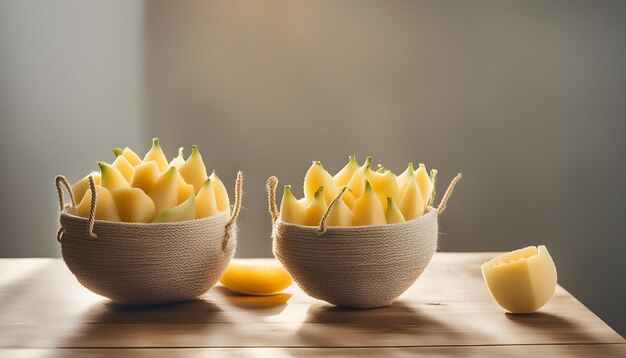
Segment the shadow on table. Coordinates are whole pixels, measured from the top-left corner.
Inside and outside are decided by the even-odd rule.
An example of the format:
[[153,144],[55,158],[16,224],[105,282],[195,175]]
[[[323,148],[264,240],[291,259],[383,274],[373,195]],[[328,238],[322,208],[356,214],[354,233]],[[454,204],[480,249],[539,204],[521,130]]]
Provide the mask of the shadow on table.
[[590,333],[585,328],[562,316],[543,312],[536,312],[528,314],[514,314],[506,312],[505,315],[507,319],[520,325],[530,328],[538,335],[544,334],[548,334],[560,343],[606,343],[602,341],[599,341],[597,337]]
[[451,326],[429,315],[398,301],[387,307],[375,309],[363,310],[345,308],[321,304],[315,304],[310,306],[305,322],[297,335],[312,346],[335,347],[362,345],[365,341],[370,345],[397,346],[422,344],[439,344],[460,339],[460,334]]
[[194,323],[211,323],[215,321],[215,316],[222,311],[218,306],[211,302],[201,299],[194,299],[167,304],[148,306],[134,306],[122,305],[109,301],[95,305],[84,314],[82,323],[114,324],[128,324],[126,323],[139,324],[163,323],[171,324]]
[[193,344],[205,339],[216,322],[221,323],[227,321],[219,307],[208,301],[200,299],[191,300],[168,304],[152,306],[126,306],[117,304],[110,301],[96,304],[86,312],[74,331],[59,342],[58,347],[98,347],[113,348],[118,347],[123,342],[125,346],[136,347],[182,346],[193,346]]
[[293,296],[289,293],[281,293],[273,295],[261,296],[245,295],[237,293],[223,286],[215,286],[210,293],[219,295],[215,298],[221,298],[231,306],[248,311],[252,311],[256,314],[267,316],[272,316],[281,313],[285,308],[289,299]]
[[[518,324],[533,330],[536,335],[549,335],[557,343],[563,343],[564,349],[571,347],[573,354],[578,353],[576,343],[581,344],[593,344],[606,343],[606,337],[600,337],[592,332],[589,327],[582,326],[563,316],[544,312],[536,312],[528,314],[519,314],[505,313],[507,319]],[[602,347],[607,351],[605,356],[609,357],[618,356],[624,352],[617,346],[611,346],[610,344]]]

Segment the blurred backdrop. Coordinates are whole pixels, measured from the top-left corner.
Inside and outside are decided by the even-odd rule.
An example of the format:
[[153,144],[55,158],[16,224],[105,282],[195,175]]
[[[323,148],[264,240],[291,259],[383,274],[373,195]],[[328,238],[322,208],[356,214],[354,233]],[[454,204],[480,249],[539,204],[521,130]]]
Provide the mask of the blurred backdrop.
[[560,283],[622,334],[626,334],[626,270],[623,259],[626,252],[626,143],[626,1],[602,1],[165,1],[0,0],[0,210],[0,257],[59,256],[59,248],[55,240],[58,204],[52,178],[62,173],[74,181],[96,168],[96,160],[113,160],[112,147],[129,146],[143,153],[149,149],[151,137],[158,136],[170,157],[179,146],[199,145],[209,169],[216,169],[225,183],[233,184],[237,169],[245,171],[245,207],[240,217],[238,257],[271,256],[270,222],[266,203],[265,180],[275,174],[282,184],[293,184],[302,196],[301,182],[311,160],[320,160],[331,173],[341,168],[352,153],[362,161],[366,155],[399,173],[410,160],[439,169],[440,191],[459,170],[465,174],[441,220],[440,251],[502,251],[545,242],[558,266]]

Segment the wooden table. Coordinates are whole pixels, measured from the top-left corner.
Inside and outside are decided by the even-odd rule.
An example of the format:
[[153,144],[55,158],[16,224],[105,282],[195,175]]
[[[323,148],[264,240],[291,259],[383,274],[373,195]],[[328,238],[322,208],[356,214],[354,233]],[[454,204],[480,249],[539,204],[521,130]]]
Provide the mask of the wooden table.
[[391,307],[363,311],[340,309],[309,297],[293,286],[283,294],[266,297],[240,296],[221,286],[215,287],[201,299],[163,306],[136,308],[119,306],[82,288],[60,259],[0,259],[0,357],[134,356],[147,354],[158,357],[191,356],[281,357],[290,356],[411,356],[420,354],[435,356],[493,356],[501,354],[511,357],[541,356],[626,357],[626,341],[560,286],[551,301],[538,313],[527,315],[505,314],[490,297],[482,278],[479,264],[496,255],[492,253],[438,253],[422,277]]

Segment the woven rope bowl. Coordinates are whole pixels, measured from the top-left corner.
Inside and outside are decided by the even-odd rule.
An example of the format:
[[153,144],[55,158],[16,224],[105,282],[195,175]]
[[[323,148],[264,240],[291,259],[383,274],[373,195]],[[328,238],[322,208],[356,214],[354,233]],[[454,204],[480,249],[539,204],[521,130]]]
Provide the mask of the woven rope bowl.
[[[57,177],[56,183],[61,205],[60,221],[61,225],[57,238],[61,245],[62,257],[70,270],[82,285],[91,291],[121,304],[134,305],[150,305],[167,303],[196,298],[211,289],[227,269],[236,249],[236,220],[241,206],[242,192],[242,173],[238,172],[235,193],[235,204],[230,217],[225,213],[193,221],[147,224],[93,220],[95,213],[95,200],[93,200],[89,218],[78,217],[69,213],[70,205],[65,205],[61,185],[65,185],[71,196],[71,189],[64,177]],[[94,182],[90,179],[90,186],[95,198]]]
[[[327,215],[323,216],[319,227],[305,226],[282,222],[279,218],[275,198],[277,180],[274,176],[268,180],[268,196],[270,211],[273,221],[273,248],[274,254],[292,276],[295,282],[306,294],[337,306],[365,309],[388,306],[412,285],[426,268],[437,248],[438,230],[438,216],[443,210],[455,184],[460,178],[460,174],[451,184],[438,208],[428,207],[427,212],[418,218],[399,224],[342,227],[326,227],[325,222]],[[326,214],[330,211],[338,196],[331,204]]]

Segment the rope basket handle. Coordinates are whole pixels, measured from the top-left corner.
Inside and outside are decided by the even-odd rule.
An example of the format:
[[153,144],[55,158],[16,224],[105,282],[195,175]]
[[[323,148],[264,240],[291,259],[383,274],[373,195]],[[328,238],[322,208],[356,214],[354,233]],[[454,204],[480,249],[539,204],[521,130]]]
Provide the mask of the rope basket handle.
[[63,190],[63,186],[68,192],[70,197],[70,201],[71,207],[75,207],[76,204],[75,201],[72,189],[69,183],[65,177],[61,175],[55,176],[55,183],[59,199],[60,210],[63,211],[65,208],[65,200]]
[[[271,216],[273,225],[274,225],[278,219],[279,215],[277,206],[276,201],[276,191],[278,183],[278,180],[275,176],[271,176],[267,181],[266,185],[268,193],[268,200],[269,212]],[[340,192],[334,199],[330,204],[325,213],[321,219],[319,228],[318,229],[318,235],[323,235],[326,230],[326,222],[330,212],[332,208],[335,204],[341,197],[348,187],[344,187]]]
[[453,179],[449,185],[442,198],[439,205],[436,209],[438,212],[438,214],[442,214],[445,211],[447,203],[454,190],[455,187],[459,181],[462,177],[462,173],[458,173]]
[[[60,211],[65,210],[65,200],[64,196],[63,187],[68,191],[70,197],[70,201],[71,207],[75,207],[75,202],[73,192],[71,187],[69,183],[65,177],[61,175],[55,176],[55,184],[57,191],[59,202]],[[63,227],[60,222],[59,228],[57,232],[56,238],[59,243],[61,241],[61,237],[63,233]]]
[[232,230],[234,225],[236,225],[236,221],[240,213],[241,208],[242,204],[243,192],[243,175],[242,171],[238,171],[235,184],[235,201],[233,209],[231,216],[225,226],[225,238],[222,245],[222,250],[226,250],[229,242],[232,236]]
[[268,194],[268,200],[269,212],[271,216],[273,225],[275,224],[279,216],[279,215],[276,203],[276,191],[278,183],[277,177],[273,176],[268,179],[266,185],[267,190]]
[[[96,202],[97,196],[95,188],[95,183],[93,178],[94,177],[90,175],[88,179],[89,181],[89,189],[92,194],[88,219],[88,230],[90,238],[94,239],[98,237],[93,231],[94,224],[95,218]],[[55,182],[59,199],[60,210],[63,211],[65,208],[64,195],[62,186],[64,186],[68,192],[70,196],[71,203],[71,207],[75,207],[76,205],[72,190],[66,178],[62,175],[58,175],[55,179]],[[57,241],[60,242],[64,230],[61,223],[57,233]]]
[[318,236],[322,236],[326,231],[327,225],[326,227],[326,222],[332,209],[338,200],[341,200],[341,198],[344,193],[348,188],[346,185],[333,200],[329,205],[326,211],[322,217],[320,221],[319,227],[317,231]]
[[88,179],[89,181],[89,189],[92,194],[91,196],[90,209],[88,217],[88,233],[91,239],[97,238],[97,235],[93,231],[95,219],[96,208],[97,196],[97,192],[95,187],[95,183],[92,175],[89,175]]

